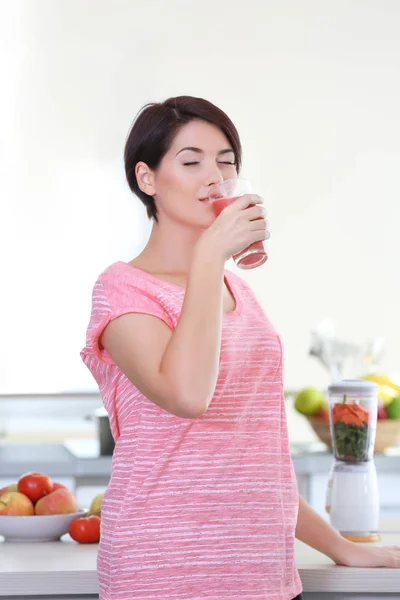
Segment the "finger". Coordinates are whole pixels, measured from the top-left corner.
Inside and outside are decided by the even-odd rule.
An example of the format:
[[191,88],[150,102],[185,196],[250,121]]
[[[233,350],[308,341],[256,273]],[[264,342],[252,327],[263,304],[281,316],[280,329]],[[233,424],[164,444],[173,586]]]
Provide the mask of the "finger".
[[[271,237],[271,233],[269,229],[264,226],[265,227],[259,227],[261,226],[256,227],[256,226],[250,230],[254,233],[264,234],[265,236],[263,239],[267,240],[268,239]],[[253,222],[256,223],[258,222]]]
[[266,239],[270,239],[271,235],[271,233],[269,229],[265,228],[260,228],[256,229],[252,229],[252,232],[257,233],[263,234],[266,236],[262,239],[268,240]]
[[249,222],[250,231],[264,230],[268,230],[269,228],[269,224],[267,220],[263,218],[258,218],[260,219],[253,220]]
[[267,230],[259,230],[257,231],[252,232],[252,238],[253,242],[260,241],[264,241],[270,238],[270,232]]
[[247,208],[243,211],[244,216],[250,221],[258,219],[264,219],[266,215],[266,210],[264,206],[259,204],[258,205],[254,205]]

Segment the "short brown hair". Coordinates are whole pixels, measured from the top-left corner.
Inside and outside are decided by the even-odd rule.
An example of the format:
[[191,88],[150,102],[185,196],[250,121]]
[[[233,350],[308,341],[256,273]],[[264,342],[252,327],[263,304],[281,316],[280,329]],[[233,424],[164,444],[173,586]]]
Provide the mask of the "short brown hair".
[[236,169],[239,174],[242,157],[242,151],[240,139],[236,128],[227,115],[215,105],[205,99],[188,96],[179,96],[160,103],[153,103],[145,105],[139,113],[128,135],[124,152],[125,172],[130,189],[143,203],[147,210],[148,217],[157,221],[157,209],[153,197],[146,194],[139,188],[135,173],[136,164],[141,161],[147,164],[150,169],[157,169],[162,159],[169,149],[176,134],[182,126],[194,120],[201,120],[217,126],[226,136],[234,152]]

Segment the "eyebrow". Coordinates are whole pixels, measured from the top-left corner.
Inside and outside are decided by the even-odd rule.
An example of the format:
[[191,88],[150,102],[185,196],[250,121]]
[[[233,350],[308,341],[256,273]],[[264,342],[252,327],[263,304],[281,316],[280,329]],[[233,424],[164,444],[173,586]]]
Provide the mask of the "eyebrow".
[[[199,148],[195,147],[184,147],[176,153],[176,156],[182,152],[186,150],[194,152],[199,154],[203,154],[203,150]],[[229,153],[233,153],[234,155],[234,150],[230,148],[228,148],[222,150],[218,152],[218,156],[223,155]]]

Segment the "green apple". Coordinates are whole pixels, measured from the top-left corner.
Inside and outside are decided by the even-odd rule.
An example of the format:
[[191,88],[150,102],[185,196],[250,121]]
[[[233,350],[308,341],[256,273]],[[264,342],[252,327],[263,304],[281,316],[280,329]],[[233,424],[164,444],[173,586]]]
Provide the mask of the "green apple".
[[393,398],[390,403],[386,406],[386,410],[388,419],[400,419],[400,396],[396,396],[398,397]]
[[319,389],[310,387],[311,388],[304,388],[296,395],[294,405],[295,409],[300,413],[307,416],[312,416],[316,414],[322,410],[326,403],[325,395],[323,391]]

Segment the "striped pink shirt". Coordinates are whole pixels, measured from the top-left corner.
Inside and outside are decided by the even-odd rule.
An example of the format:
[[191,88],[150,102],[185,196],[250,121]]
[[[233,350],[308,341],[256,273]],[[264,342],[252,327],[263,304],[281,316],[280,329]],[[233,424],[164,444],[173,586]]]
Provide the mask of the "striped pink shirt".
[[224,314],[219,375],[214,395],[206,413],[195,419],[180,418],[165,411],[142,395],[99,345],[99,337],[110,320],[131,312],[154,315],[173,329],[178,321],[185,290],[118,261],[103,271],[94,286],[92,312],[81,357],[97,381],[116,443],[112,464],[111,480],[103,500],[101,538],[98,559],[100,600],[291,600],[301,592],[301,582],[295,565],[294,538],[298,507],[298,490],[290,455],[282,383],[282,343],[247,284],[233,273],[226,272],[225,276],[236,302],[235,310]]

